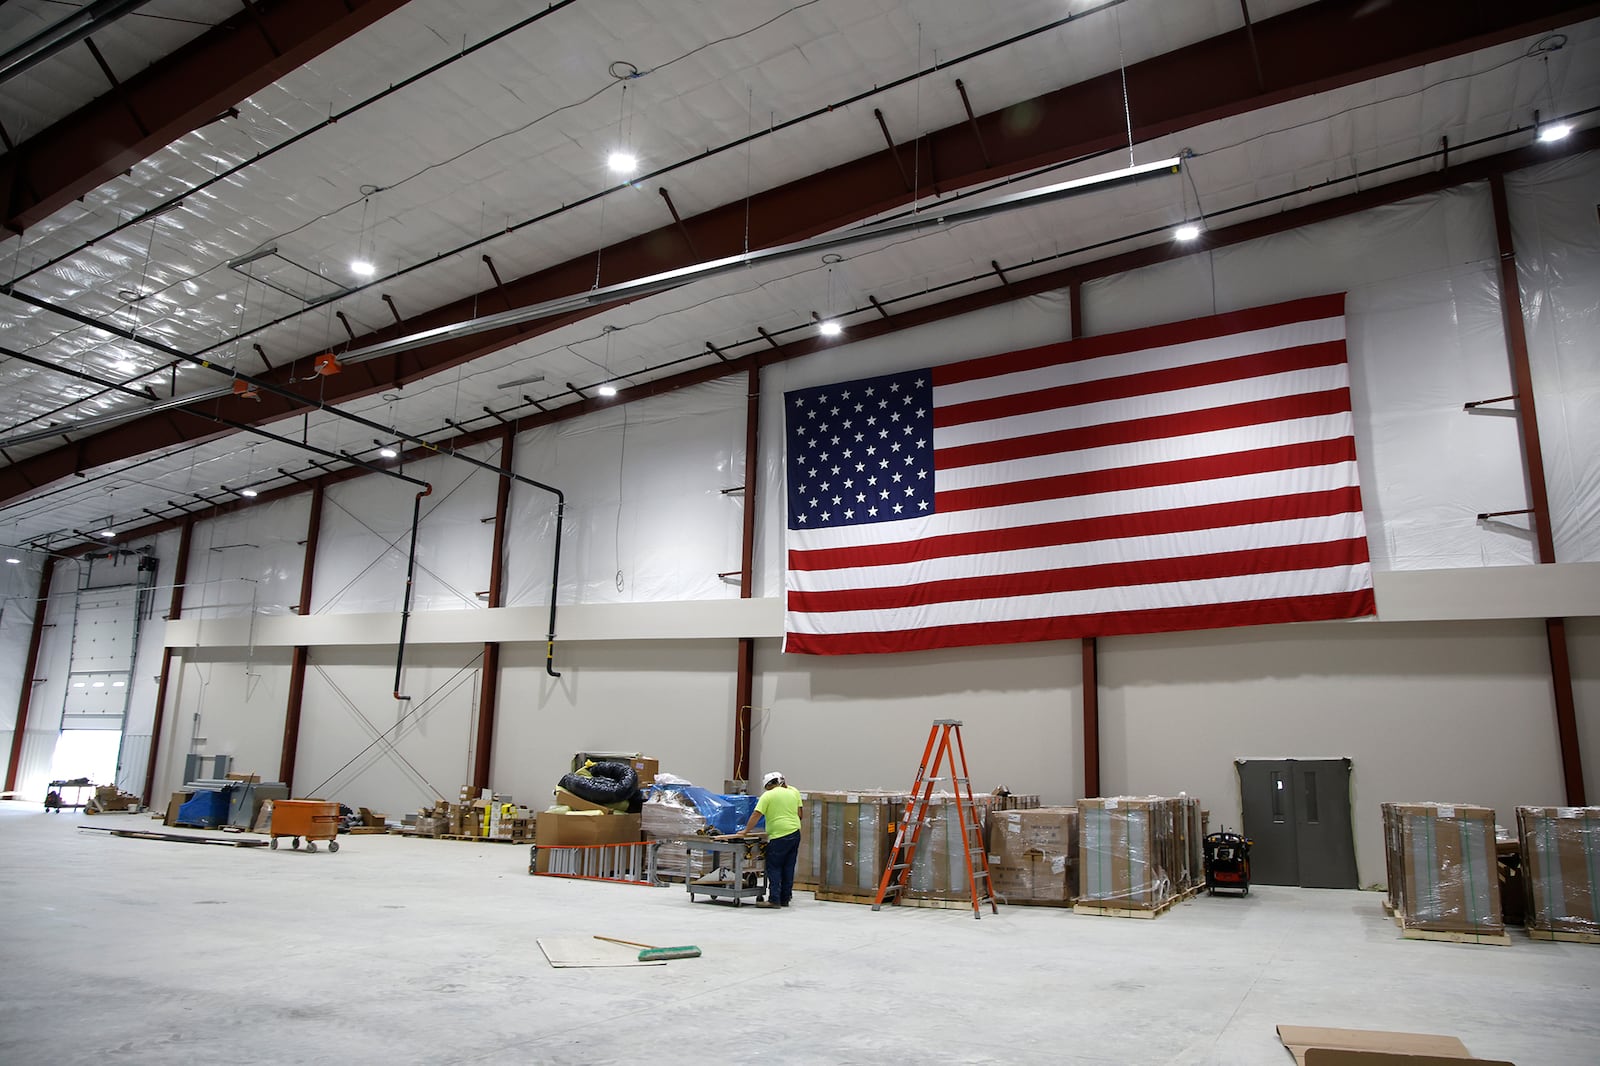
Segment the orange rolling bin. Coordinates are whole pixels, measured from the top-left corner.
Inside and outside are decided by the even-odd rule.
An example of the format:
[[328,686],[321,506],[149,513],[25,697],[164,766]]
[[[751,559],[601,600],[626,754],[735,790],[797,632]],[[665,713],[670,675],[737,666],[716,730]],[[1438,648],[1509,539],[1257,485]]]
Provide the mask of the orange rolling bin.
[[293,837],[292,847],[298,850],[304,837],[308,851],[316,852],[316,840],[327,840],[329,852],[337,852],[339,847],[336,837],[339,829],[340,812],[338,803],[318,800],[278,800],[273,803],[270,827],[270,848],[277,849],[279,837]]

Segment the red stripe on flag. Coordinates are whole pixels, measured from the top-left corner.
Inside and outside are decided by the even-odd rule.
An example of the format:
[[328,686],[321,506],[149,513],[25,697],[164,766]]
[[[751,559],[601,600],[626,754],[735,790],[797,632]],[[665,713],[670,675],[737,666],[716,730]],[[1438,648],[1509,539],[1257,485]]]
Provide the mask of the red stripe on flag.
[[1283,546],[1194,556],[1162,558],[928,582],[899,586],[811,592],[789,591],[787,610],[797,613],[895,609],[940,603],[1010,598],[1093,589],[1108,589],[1306,570],[1318,570],[1367,562],[1370,558],[1364,537],[1326,542]]
[[[1098,425],[1090,425],[1038,434],[936,449],[936,467],[940,469],[995,463],[1014,459],[1209,432],[1345,412],[1352,410],[1349,388],[1337,389]],[[935,427],[942,426],[936,411]]]
[[1345,342],[1340,340],[1258,353],[1164,370],[1095,380],[967,402],[938,406],[935,415],[935,427],[946,427],[1070,407],[1250,379],[1317,367],[1342,366],[1347,362]]
[[1353,437],[1339,438],[1135,466],[1091,471],[973,488],[936,492],[936,511],[943,513],[1161,486],[1189,484],[1231,477],[1356,461]]
[[1079,638],[1198,630],[1359,617],[1377,613],[1372,589],[1239,603],[1118,612],[1096,615],[946,626],[912,630],[819,635],[790,632],[786,637],[785,652],[806,654],[890,653],[960,647],[1075,639]]
[[901,542],[805,550],[795,549],[788,552],[788,569],[798,571],[901,564],[941,558],[1210,529],[1361,512],[1360,488],[1351,487],[1133,514],[1121,514],[1010,528],[942,535]]
[[1343,315],[1345,296],[1340,293],[1151,327],[1147,327],[982,358],[931,368],[932,379],[935,387],[1060,364],[1211,339],[1223,336]]

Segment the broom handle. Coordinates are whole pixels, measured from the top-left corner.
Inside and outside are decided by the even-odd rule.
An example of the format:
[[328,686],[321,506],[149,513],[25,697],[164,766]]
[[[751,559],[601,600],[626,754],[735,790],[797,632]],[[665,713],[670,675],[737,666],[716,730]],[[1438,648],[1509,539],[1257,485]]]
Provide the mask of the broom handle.
[[622,945],[637,947],[647,949],[654,949],[655,946],[646,944],[618,939],[599,935],[595,935],[594,939],[610,942]]

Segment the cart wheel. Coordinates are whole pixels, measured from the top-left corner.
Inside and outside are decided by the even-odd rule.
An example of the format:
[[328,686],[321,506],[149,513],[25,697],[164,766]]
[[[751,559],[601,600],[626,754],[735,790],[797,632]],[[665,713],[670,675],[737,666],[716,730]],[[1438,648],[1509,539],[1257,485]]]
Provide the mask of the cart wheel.
[[336,853],[339,849],[339,845],[337,841],[330,841],[328,845],[330,853]]
[[1249,894],[1249,888],[1247,885],[1243,890],[1243,895],[1247,897]]
[[292,839],[292,847],[297,850],[301,847],[301,839],[297,836]]
[[278,848],[278,838],[272,837],[269,845],[270,849],[275,850]]
[[313,853],[317,851],[317,846],[315,841],[307,840],[306,845],[307,851]]

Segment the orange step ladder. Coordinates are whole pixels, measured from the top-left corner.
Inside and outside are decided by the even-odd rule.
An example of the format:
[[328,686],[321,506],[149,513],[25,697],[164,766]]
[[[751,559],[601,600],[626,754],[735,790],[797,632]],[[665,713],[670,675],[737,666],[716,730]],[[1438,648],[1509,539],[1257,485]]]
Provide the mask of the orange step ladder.
[[940,766],[948,765],[953,787],[974,919],[981,918],[981,905],[987,902],[993,913],[999,913],[992,890],[987,853],[974,804],[960,729],[963,723],[959,720],[941,719],[933,723],[916,777],[873,906],[875,912],[887,901],[897,906],[909,889],[909,880],[921,832],[927,821]]

